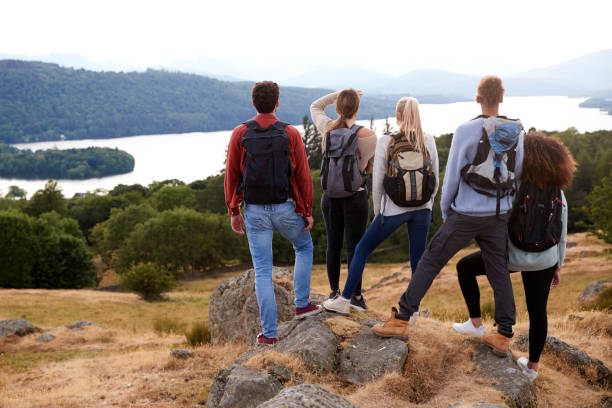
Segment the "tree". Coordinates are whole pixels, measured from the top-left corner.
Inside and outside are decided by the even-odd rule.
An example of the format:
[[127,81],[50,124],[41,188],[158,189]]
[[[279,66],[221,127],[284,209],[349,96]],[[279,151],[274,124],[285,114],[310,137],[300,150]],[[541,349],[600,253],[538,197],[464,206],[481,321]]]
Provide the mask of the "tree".
[[25,199],[27,195],[27,194],[26,190],[14,185],[10,185],[8,193],[4,196],[7,198],[14,199]]
[[370,118],[370,124],[369,126],[371,130],[375,131],[376,130],[375,126],[374,117],[373,114]]
[[28,215],[37,216],[46,212],[54,211],[62,215],[66,215],[68,211],[67,202],[62,193],[58,185],[57,181],[50,179],[42,190],[38,190],[31,198],[28,205],[25,210]]
[[593,230],[597,235],[608,243],[612,243],[612,171],[605,177],[601,180],[600,184],[595,187],[587,197],[587,199],[590,205],[586,210],[593,225]]
[[196,208],[197,204],[195,193],[189,186],[183,185],[174,186],[166,185],[154,192],[151,198],[151,202],[158,211],[163,211],[173,209],[179,207],[192,208]]
[[385,123],[383,131],[385,133],[390,133],[392,130],[392,126],[389,121],[389,117],[387,115],[385,118]]
[[302,136],[310,169],[316,169],[320,168],[322,159],[322,136],[313,123],[309,119],[307,115],[304,115],[302,122],[303,124],[304,132]]

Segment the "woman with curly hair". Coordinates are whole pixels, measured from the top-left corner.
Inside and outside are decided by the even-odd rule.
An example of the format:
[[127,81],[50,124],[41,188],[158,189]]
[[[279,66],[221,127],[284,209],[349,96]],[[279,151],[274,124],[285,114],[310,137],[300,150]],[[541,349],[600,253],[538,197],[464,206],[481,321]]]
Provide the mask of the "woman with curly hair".
[[[562,204],[561,211],[562,226],[560,239],[557,244],[543,251],[531,252],[519,249],[510,238],[508,242],[509,272],[521,271],[530,324],[529,329],[529,359],[522,357],[517,361],[523,373],[533,382],[538,374],[538,363],[547,335],[547,303],[550,289],[557,287],[561,281],[561,269],[564,260],[567,230],[567,203],[562,191],[560,191]],[[543,193],[555,188],[564,189],[570,185],[577,164],[566,146],[556,138],[547,136],[541,132],[531,132],[524,138],[524,152],[523,171],[521,177],[521,185],[525,187],[530,186]],[[458,279],[469,313],[470,319],[463,323],[454,323],[452,328],[461,333],[482,336],[486,330],[481,318],[480,301],[480,294],[476,276],[486,274],[485,266],[480,250],[461,259],[457,264]],[[513,211],[517,211],[522,207],[518,202]],[[513,230],[513,216],[508,229]],[[516,195],[520,200],[521,194]]]

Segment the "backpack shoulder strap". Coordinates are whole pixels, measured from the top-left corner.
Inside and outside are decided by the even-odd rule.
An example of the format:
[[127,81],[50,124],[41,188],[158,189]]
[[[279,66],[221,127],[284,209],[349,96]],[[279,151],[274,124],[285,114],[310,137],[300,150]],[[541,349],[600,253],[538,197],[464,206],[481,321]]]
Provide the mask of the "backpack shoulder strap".
[[247,126],[248,129],[253,129],[257,128],[262,129],[258,122],[256,120],[252,119],[242,123]]
[[350,128],[351,132],[356,134],[363,126],[356,124],[355,124]]

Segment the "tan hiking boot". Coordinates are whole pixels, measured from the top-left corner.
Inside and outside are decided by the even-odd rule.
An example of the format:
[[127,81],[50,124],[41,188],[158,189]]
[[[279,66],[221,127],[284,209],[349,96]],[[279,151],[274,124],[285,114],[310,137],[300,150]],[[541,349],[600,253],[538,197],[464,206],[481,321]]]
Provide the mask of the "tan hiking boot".
[[497,333],[483,335],[482,339],[491,349],[494,354],[500,357],[504,357],[508,354],[511,339],[496,332]]
[[390,337],[397,338],[403,340],[408,340],[409,323],[410,322],[395,318],[395,314],[399,311],[393,306],[391,315],[391,319],[382,325],[376,325],[372,328],[375,334],[381,337]]

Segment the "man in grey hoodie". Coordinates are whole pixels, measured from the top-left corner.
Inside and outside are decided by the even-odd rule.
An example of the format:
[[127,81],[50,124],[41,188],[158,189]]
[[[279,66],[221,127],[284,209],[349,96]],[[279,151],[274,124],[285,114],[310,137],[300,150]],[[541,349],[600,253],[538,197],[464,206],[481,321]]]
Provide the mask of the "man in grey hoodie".
[[[473,165],[484,130],[488,134],[500,124],[514,122],[522,128],[519,121],[513,121],[499,115],[499,105],[503,100],[504,89],[499,78],[490,75],[480,81],[476,101],[481,105],[482,115],[459,126],[455,132],[450,150],[443,184],[441,205],[443,224],[428,244],[408,287],[399,301],[399,312],[393,307],[391,321],[374,327],[374,332],[380,336],[408,338],[408,320],[418,310],[419,304],[440,271],[455,254],[475,239],[483,254],[488,279],[494,291],[495,305],[495,319],[499,332],[483,336],[484,341],[496,352],[505,354],[509,350],[510,339],[513,335],[512,327],[515,323],[515,307],[513,293],[507,265],[507,223],[512,205],[512,194],[499,199],[494,192],[490,194],[477,191],[461,176],[463,171]],[[514,179],[518,180],[521,174],[523,154],[523,133],[521,130],[514,151]],[[505,176],[512,171],[512,166],[508,165],[503,171]]]

